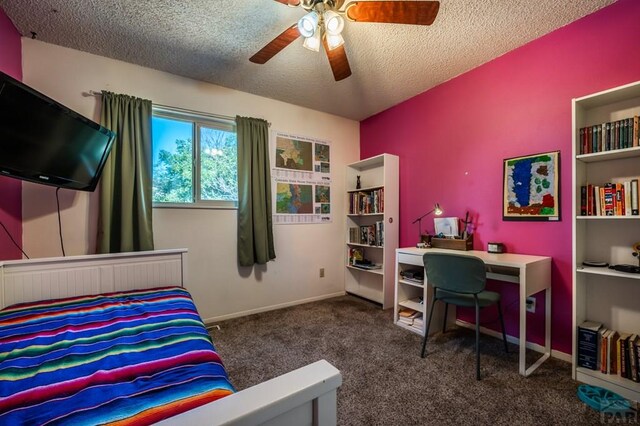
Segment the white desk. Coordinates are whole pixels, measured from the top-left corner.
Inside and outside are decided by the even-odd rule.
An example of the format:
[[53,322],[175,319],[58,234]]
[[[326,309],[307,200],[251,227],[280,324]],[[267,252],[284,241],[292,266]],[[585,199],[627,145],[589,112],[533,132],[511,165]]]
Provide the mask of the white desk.
[[[487,278],[514,283],[520,286],[519,296],[520,310],[519,327],[520,331],[519,340],[519,371],[521,375],[528,376],[551,355],[551,258],[547,257],[506,253],[494,254],[483,251],[462,251],[432,248],[428,249],[412,248],[400,248],[396,250],[396,297],[394,313],[394,321],[396,321],[399,305],[406,306],[401,301],[403,292],[399,285],[411,284],[415,287],[420,287],[402,280],[400,276],[401,270],[407,265],[412,265],[424,267],[423,256],[426,252],[437,252],[480,257],[487,266]],[[526,298],[543,290],[545,291],[545,352],[531,367],[526,368]],[[433,296],[433,292],[424,287],[423,316],[426,328],[427,309]]]

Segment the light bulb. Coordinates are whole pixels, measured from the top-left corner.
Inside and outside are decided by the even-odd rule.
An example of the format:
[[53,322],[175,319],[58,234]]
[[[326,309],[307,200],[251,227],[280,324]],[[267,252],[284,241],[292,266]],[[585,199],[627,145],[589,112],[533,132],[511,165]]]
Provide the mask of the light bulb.
[[306,38],[303,44],[303,47],[313,51],[318,52],[320,48],[320,31],[317,31],[315,34],[310,37]]
[[318,16],[316,12],[312,11],[306,15],[301,18],[298,22],[298,29],[301,35],[307,38],[313,36],[317,31],[318,20]]
[[323,16],[325,27],[327,34],[332,35],[339,35],[342,31],[344,27],[344,20],[337,12],[330,10],[325,12],[324,12]]
[[328,34],[327,32],[326,36],[327,46],[329,50],[333,50],[338,47],[344,44],[344,39],[340,34],[334,35]]

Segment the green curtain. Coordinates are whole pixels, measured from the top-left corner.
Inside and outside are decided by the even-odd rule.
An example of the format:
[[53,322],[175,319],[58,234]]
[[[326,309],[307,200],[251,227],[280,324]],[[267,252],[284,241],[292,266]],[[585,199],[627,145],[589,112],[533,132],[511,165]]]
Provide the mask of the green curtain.
[[236,117],[238,150],[238,261],[241,266],[251,266],[255,264],[264,264],[276,257],[273,240],[271,198],[271,187],[269,157],[269,145],[268,122],[260,119],[241,117]]
[[117,137],[103,171],[100,186],[100,202],[98,226],[97,249],[98,253],[110,253],[153,250],[152,215],[152,168],[151,135],[152,105],[151,101],[103,91],[102,98],[101,124],[115,132]]

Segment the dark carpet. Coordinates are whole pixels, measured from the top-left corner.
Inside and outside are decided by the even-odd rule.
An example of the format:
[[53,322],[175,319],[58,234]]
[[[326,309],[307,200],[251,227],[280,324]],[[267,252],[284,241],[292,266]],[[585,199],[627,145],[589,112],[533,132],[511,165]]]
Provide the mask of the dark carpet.
[[210,331],[216,347],[224,362],[232,383],[241,390],[321,359],[325,359],[339,369],[343,377],[343,384],[338,392],[338,423],[342,425],[374,425],[473,424],[580,425],[601,423],[600,415],[580,402],[576,395],[577,383],[572,380],[570,364],[551,358],[528,378],[518,375],[517,346],[509,345],[510,354],[505,354],[501,340],[481,335],[481,381],[475,381],[474,334],[472,330],[456,327],[444,334],[438,333],[429,340],[426,359],[419,358],[421,337],[392,324],[392,310],[383,311],[376,305],[352,296],[345,296],[226,321],[219,324],[222,329]]

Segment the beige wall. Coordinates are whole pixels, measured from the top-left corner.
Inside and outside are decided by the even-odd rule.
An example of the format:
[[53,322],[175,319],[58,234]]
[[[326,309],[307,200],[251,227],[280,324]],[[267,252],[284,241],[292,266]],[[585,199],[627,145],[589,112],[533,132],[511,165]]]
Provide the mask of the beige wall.
[[[103,89],[149,99],[158,104],[229,116],[241,115],[262,118],[272,122],[272,129],[330,141],[332,145],[332,198],[333,220],[331,224],[307,225],[276,225],[274,230],[277,259],[262,268],[238,268],[236,260],[236,210],[186,209],[154,209],[154,231],[156,248],[188,247],[189,251],[189,288],[203,318],[210,321],[337,294],[344,292],[344,273],[343,258],[345,234],[344,213],[344,166],[359,159],[359,123],[332,115],[118,61],[24,38],[23,43],[24,82],[74,110],[97,121],[99,117],[98,98],[82,96],[83,92]],[[23,242],[25,250],[32,257],[61,256],[54,187],[25,183],[23,187]],[[60,190],[65,249],[68,255],[92,253],[95,245],[96,195],[67,190]],[[325,268],[325,278],[319,278],[320,267]]]

